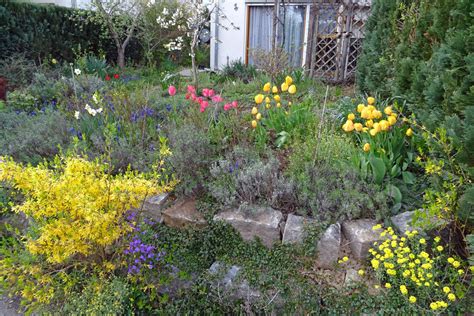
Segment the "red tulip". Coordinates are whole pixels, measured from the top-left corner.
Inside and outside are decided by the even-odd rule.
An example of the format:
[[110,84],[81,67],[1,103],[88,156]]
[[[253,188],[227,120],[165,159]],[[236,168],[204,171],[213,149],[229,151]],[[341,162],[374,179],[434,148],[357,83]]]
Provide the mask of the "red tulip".
[[111,79],[111,77],[107,74],[105,77],[106,82],[107,81],[110,81]]
[[238,104],[238,102],[234,100],[232,103],[232,107],[237,108]]
[[120,75],[118,74],[114,74],[114,78],[117,79],[121,78],[120,77]]

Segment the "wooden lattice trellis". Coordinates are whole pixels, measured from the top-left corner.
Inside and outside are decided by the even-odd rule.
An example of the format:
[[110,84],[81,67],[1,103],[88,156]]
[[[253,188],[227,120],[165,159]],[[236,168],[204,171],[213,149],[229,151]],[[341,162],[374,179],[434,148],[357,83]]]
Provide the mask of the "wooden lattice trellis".
[[357,59],[361,51],[365,23],[369,14],[370,4],[370,0],[320,0],[314,1],[311,8],[310,33],[311,35],[308,44],[307,66],[311,76],[335,82],[343,82],[352,80],[354,76],[357,63]]

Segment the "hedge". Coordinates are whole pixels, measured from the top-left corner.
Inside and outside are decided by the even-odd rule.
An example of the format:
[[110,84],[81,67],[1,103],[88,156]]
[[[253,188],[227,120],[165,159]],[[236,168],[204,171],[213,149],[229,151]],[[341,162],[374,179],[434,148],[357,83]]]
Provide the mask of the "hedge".
[[[106,54],[108,61],[116,61],[116,49],[114,43],[110,40],[104,40],[100,38],[100,30],[101,26],[83,22],[80,26],[71,17],[77,9],[73,9],[51,5],[16,2],[5,0],[0,0],[0,60],[17,53],[23,53],[29,58],[36,61],[49,57],[53,57],[59,60],[74,61],[76,52],[85,52],[97,55],[102,52]],[[132,40],[127,48],[126,57],[138,62],[141,57],[141,49],[137,40]]]

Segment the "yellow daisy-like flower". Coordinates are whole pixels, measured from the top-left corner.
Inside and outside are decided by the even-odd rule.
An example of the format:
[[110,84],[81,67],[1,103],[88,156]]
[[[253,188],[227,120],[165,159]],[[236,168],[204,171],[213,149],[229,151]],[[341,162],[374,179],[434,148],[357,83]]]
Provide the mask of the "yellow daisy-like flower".
[[388,283],[385,283],[385,288],[390,289],[392,287],[390,283],[386,282]]
[[440,242],[441,238],[438,236],[434,238],[434,240],[436,243]]
[[465,271],[463,269],[459,269],[458,272],[459,275],[463,275]]
[[409,298],[409,302],[412,303],[416,303],[417,300],[415,296],[410,296]]
[[447,294],[450,293],[451,289],[450,291],[450,288],[445,286],[444,288],[443,286],[443,292]]
[[426,244],[426,240],[423,238],[422,237],[419,241],[419,243],[423,245],[424,244]]
[[443,246],[440,245],[436,247],[437,250],[441,252],[441,250],[442,252],[444,248],[443,247]]
[[404,295],[408,294],[408,290],[406,286],[404,285],[400,285],[400,292]]
[[456,268],[458,268],[460,266],[460,262],[459,261],[455,261],[451,264]]
[[448,299],[451,301],[455,301],[456,299],[456,298],[455,294],[451,293],[449,294],[448,295]]
[[346,262],[350,259],[346,256],[345,256],[342,258],[343,262]]
[[448,263],[452,263],[451,264],[455,261],[454,258],[450,257],[447,259]]
[[437,310],[438,309],[438,305],[437,302],[434,302],[430,303],[430,308],[433,310]]
[[361,270],[358,270],[358,274],[361,276],[362,276],[366,273],[365,272],[363,269],[359,269]]
[[382,228],[382,225],[380,224],[378,224],[374,226],[373,225],[372,230],[378,230]]

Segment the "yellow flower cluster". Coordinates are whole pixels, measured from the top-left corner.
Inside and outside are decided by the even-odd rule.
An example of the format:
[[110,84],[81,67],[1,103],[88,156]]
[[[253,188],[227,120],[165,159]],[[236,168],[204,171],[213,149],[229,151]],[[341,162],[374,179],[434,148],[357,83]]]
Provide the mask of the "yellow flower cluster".
[[[439,237],[434,238],[433,255],[430,255],[426,249],[427,245],[426,239],[417,237],[419,235],[417,230],[408,231],[402,236],[398,236],[391,227],[385,229],[379,224],[373,227],[372,230],[380,232],[380,237],[385,238],[383,242],[375,242],[374,247],[369,249],[371,256],[370,264],[379,278],[392,281],[385,283],[385,288],[390,289],[394,283],[399,285],[399,291],[403,296],[407,297],[410,303],[415,303],[419,300],[416,295],[422,293],[424,290],[429,292],[430,308],[434,310],[448,307],[448,305],[445,301],[441,300],[432,301],[432,298],[444,298],[450,301],[455,301],[456,297],[447,286],[442,287],[440,283],[446,279],[445,274],[446,270],[440,270],[441,264],[450,264],[454,270],[461,266],[460,262],[451,257],[443,261],[443,256],[444,247],[439,245],[440,239]],[[464,274],[464,270],[460,269],[462,273],[458,271],[455,275]]]
[[[263,115],[259,112],[258,107],[260,104],[265,103],[265,107],[268,111],[272,106],[273,102],[277,108],[282,108],[282,100],[280,94],[286,92],[292,95],[296,93],[297,89],[295,84],[293,84],[293,80],[290,76],[286,76],[285,81],[279,86],[273,85],[269,82],[265,83],[262,90],[267,94],[259,94],[255,95],[254,100],[257,106],[252,108],[251,113],[254,117],[251,123],[252,128],[256,128],[258,125],[258,121],[260,121]],[[292,101],[288,101],[288,106],[292,105]]]
[[[393,110],[391,106],[387,106],[384,110],[383,113],[375,107],[375,98],[371,97],[367,97],[367,105],[361,103],[357,107],[357,111],[360,116],[359,122],[356,122],[356,114],[352,113],[349,114],[346,121],[342,127],[345,132],[352,132],[352,131],[369,133],[372,137],[381,132],[388,131],[391,127],[397,123],[397,114]],[[382,117],[385,113],[385,118]]]
[[106,171],[107,166],[98,162],[92,162],[76,157],[68,157],[52,165],[42,164],[36,167],[20,165],[10,159],[0,164],[0,180],[12,183],[16,188],[24,193],[26,199],[23,204],[15,206],[14,210],[25,214],[33,219],[39,229],[36,237],[27,240],[27,249],[33,254],[45,255],[48,262],[55,263],[61,263],[76,254],[89,255],[95,253],[100,249],[112,244],[124,234],[130,227],[123,222],[123,214],[129,209],[139,207],[147,196],[170,190],[174,184],[160,184],[147,178],[142,174],[129,171],[122,175],[111,176]]

